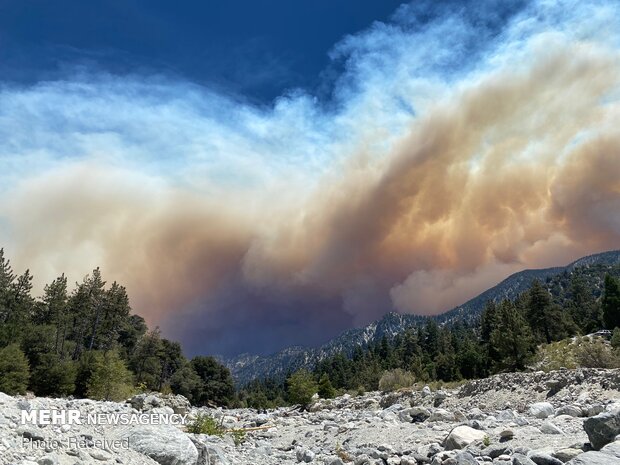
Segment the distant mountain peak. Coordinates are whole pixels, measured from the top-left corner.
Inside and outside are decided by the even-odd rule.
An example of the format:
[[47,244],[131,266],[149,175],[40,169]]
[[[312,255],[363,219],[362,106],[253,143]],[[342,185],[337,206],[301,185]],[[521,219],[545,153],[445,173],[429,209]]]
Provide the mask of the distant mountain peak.
[[[303,367],[311,369],[318,361],[341,352],[351,355],[356,346],[364,346],[380,339],[385,335],[391,337],[426,320],[427,316],[405,314],[389,311],[381,318],[362,328],[352,328],[345,331],[340,335],[318,348],[306,348],[299,346],[290,346],[272,355],[264,356],[245,354],[222,360],[230,369],[237,383],[242,385],[256,378],[284,377],[289,373]],[[514,273],[496,285],[464,303],[434,318],[441,324],[459,321],[472,321],[478,317],[487,301],[496,301],[515,298],[529,287],[534,279],[543,281],[566,272],[572,272],[575,268],[596,265],[614,265],[620,263],[620,250],[613,250],[583,257],[565,266],[540,269],[529,269]]]

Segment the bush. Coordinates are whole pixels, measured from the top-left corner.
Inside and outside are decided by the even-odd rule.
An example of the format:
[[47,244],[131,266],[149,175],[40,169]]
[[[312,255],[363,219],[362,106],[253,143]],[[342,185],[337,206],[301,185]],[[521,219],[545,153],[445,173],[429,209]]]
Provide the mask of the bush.
[[386,371],[385,371],[379,381],[379,389],[384,392],[398,390],[398,389],[411,387],[415,383],[415,378],[413,374],[407,371],[400,369],[395,369]]
[[617,356],[613,352],[610,344],[598,337],[590,338],[585,336],[578,344],[575,353],[579,366],[587,368],[616,368],[620,366],[620,362]]
[[293,404],[298,404],[304,406],[304,407],[310,404],[313,395],[318,392],[318,386],[312,374],[306,370],[303,369],[296,372],[287,379],[289,401]]
[[30,374],[28,362],[26,357],[16,344],[12,344],[0,350],[0,391],[9,395],[24,394],[27,388]]
[[226,432],[222,425],[217,423],[217,421],[212,417],[210,415],[199,413],[195,419],[187,425],[186,430],[187,432],[195,434],[206,434],[212,436],[221,436]]
[[118,352],[111,351],[104,354],[96,354],[96,359],[93,372],[87,386],[87,393],[88,397],[98,400],[105,400],[120,401],[125,399],[132,395],[134,391],[132,380],[133,376],[126,366],[124,361],[120,358]]
[[52,353],[40,355],[40,363],[33,370],[31,381],[31,387],[35,394],[41,396],[66,396],[74,393],[77,371],[75,363],[70,360],[61,360],[59,355]]
[[565,340],[540,346],[536,355],[534,364],[535,368],[546,372],[558,370],[561,368],[565,368],[572,369],[577,367],[578,363],[576,355],[576,350],[577,346],[570,341],[572,340]]

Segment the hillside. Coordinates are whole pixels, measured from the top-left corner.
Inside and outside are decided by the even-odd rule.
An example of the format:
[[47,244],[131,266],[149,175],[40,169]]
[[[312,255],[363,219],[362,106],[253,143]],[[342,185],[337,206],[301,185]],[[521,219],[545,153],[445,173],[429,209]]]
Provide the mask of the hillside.
[[[269,356],[261,356],[245,354],[235,357],[222,360],[230,369],[237,384],[242,385],[254,379],[271,377],[283,378],[290,372],[302,367],[311,368],[320,360],[340,352],[351,354],[356,346],[362,346],[380,339],[385,335],[392,336],[427,319],[414,315],[405,315],[389,312],[383,318],[364,327],[347,330],[327,343],[317,348],[289,347]],[[495,286],[455,308],[434,318],[441,324],[452,323],[459,321],[471,321],[477,318],[488,300],[499,301],[503,299],[514,299],[522,292],[528,289],[534,279],[544,282],[555,296],[565,288],[567,277],[577,270],[592,285],[591,289],[599,289],[605,273],[620,274],[620,249],[583,257],[563,267],[526,270],[513,274]]]

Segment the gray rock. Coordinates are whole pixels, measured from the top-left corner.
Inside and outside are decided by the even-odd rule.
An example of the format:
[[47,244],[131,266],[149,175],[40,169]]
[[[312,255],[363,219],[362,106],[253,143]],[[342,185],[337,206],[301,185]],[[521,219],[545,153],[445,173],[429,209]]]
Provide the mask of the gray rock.
[[510,449],[510,447],[505,445],[498,444],[494,444],[484,449],[480,452],[482,456],[487,456],[493,458],[497,458],[502,455],[506,454]]
[[330,457],[326,459],[325,458],[324,463],[326,465],[344,465],[344,462],[338,457]]
[[309,463],[313,461],[315,457],[316,454],[312,451],[308,449],[302,448],[298,448],[296,451],[296,457],[298,462],[302,462]]
[[614,441],[615,437],[620,434],[620,409],[612,412],[605,412],[589,418],[584,423],[584,429],[594,449],[599,449],[609,443]]
[[38,465],[57,465],[59,464],[59,460],[57,455],[53,454],[52,454],[42,458],[37,461]]
[[561,407],[556,410],[556,416],[564,415],[568,415],[574,417],[581,417],[583,412],[582,413],[582,409],[576,406],[572,405],[566,405]]
[[563,462],[556,458],[548,454],[538,451],[532,451],[527,455],[532,461],[538,465],[563,465]]
[[601,449],[601,452],[620,458],[620,441],[615,441],[615,442],[608,444]]
[[45,438],[41,431],[36,427],[25,426],[18,429],[17,433],[22,436],[22,437],[31,441],[43,441]]
[[483,441],[487,435],[483,432],[472,428],[468,426],[458,426],[450,432],[445,441],[445,448],[448,450],[461,449],[477,441]]
[[581,454],[567,463],[566,465],[619,465],[620,461],[615,457],[601,452],[593,451],[589,451]]
[[566,448],[557,451],[551,455],[558,459],[562,462],[567,462],[584,452],[580,449],[572,448]]
[[549,421],[544,421],[540,427],[540,431],[546,434],[563,434],[563,431],[558,427],[554,424]]
[[88,451],[89,455],[96,460],[105,461],[109,460],[113,457],[112,456],[111,454],[105,451],[100,449],[95,448],[93,449]]
[[151,458],[162,465],[195,465],[198,458],[198,451],[192,441],[183,433],[177,429],[170,426],[166,427],[162,426],[157,427],[149,426],[138,426],[132,428],[129,432],[127,436],[130,448]]
[[544,419],[554,414],[554,408],[550,403],[546,402],[538,402],[540,403],[535,403],[530,406],[529,411],[530,415],[540,419]]
[[512,457],[513,461],[513,465],[536,465],[536,463],[531,460],[531,459],[524,455],[523,454],[515,453]]
[[428,419],[429,422],[434,422],[438,421],[451,422],[455,421],[455,415],[450,412],[444,409],[437,409],[432,412],[432,413]]
[[416,406],[411,408],[405,409],[399,412],[399,420],[406,422],[422,422],[430,417],[431,414],[429,410],[423,407]]
[[475,459],[473,455],[471,453],[464,451],[466,452],[461,452],[457,453],[455,457],[454,457],[457,465],[478,465],[478,463]]

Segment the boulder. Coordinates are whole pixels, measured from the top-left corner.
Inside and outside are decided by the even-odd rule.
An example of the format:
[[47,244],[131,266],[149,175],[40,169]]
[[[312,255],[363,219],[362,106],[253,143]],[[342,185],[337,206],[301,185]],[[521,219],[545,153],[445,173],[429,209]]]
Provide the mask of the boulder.
[[544,421],[540,427],[540,431],[546,434],[563,434],[563,431],[557,426],[549,421]]
[[564,415],[568,415],[572,417],[581,417],[583,412],[582,413],[582,409],[576,406],[572,405],[566,405],[561,407],[556,410],[556,416]]
[[529,410],[529,414],[534,417],[541,419],[545,419],[554,414],[554,408],[550,403],[546,402],[538,402],[540,403],[535,403],[530,406]]
[[561,449],[551,455],[563,462],[567,462],[584,452],[580,449],[572,448],[564,448],[566,449]]
[[479,441],[483,441],[487,435],[483,432],[472,428],[468,426],[458,426],[450,432],[445,441],[445,446],[446,450],[462,449],[472,443]]
[[598,450],[607,444],[613,442],[616,436],[620,434],[620,410],[616,410],[612,412],[605,412],[589,418],[584,423],[584,429],[594,449]]
[[531,459],[524,455],[519,453],[515,453],[512,457],[513,461],[513,465],[536,465],[536,463],[531,460]]
[[537,451],[532,451],[528,454],[528,458],[532,460],[535,464],[540,465],[563,465],[563,462],[556,458],[550,455],[543,452]]
[[428,419],[428,421],[432,422],[437,421],[451,422],[455,421],[455,417],[454,414],[446,410],[442,409],[435,409],[432,413]]
[[195,446],[189,437],[174,427],[170,426],[165,427],[161,426],[156,427],[150,426],[138,426],[129,430],[127,437],[130,448],[151,458],[162,465],[195,465],[198,458],[198,452]]
[[415,406],[417,407],[408,408],[400,411],[398,415],[400,420],[404,422],[421,422],[429,418],[431,414],[429,410],[423,407]]
[[612,456],[601,452],[593,451],[589,451],[581,454],[567,463],[566,465],[617,465],[620,463],[618,458]]
[[601,452],[614,456],[620,459],[620,441],[615,441],[615,442],[608,444],[601,449]]
[[[456,461],[457,465],[479,465],[472,454],[468,452],[458,452],[454,458]],[[401,464],[402,465],[402,461]]]

